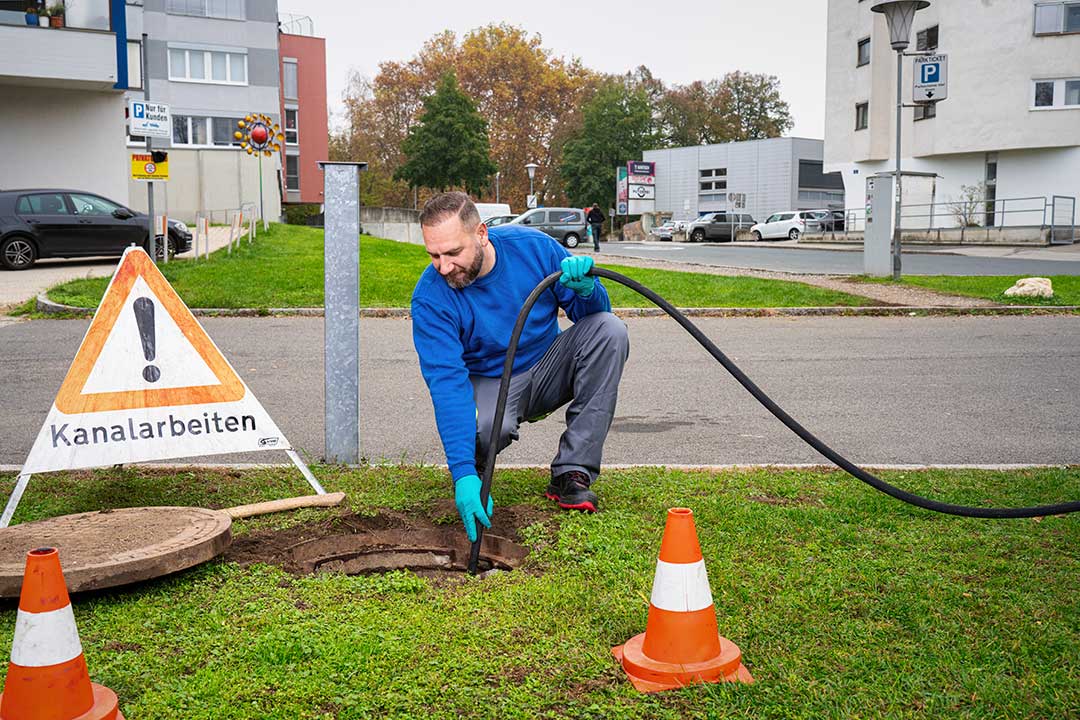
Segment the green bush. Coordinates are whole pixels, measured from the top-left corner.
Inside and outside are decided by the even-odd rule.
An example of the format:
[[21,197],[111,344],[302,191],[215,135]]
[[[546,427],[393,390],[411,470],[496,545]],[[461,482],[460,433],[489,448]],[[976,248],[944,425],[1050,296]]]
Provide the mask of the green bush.
[[317,204],[293,204],[284,206],[284,211],[285,223],[293,225],[308,225],[307,219],[316,216],[320,214],[320,206]]

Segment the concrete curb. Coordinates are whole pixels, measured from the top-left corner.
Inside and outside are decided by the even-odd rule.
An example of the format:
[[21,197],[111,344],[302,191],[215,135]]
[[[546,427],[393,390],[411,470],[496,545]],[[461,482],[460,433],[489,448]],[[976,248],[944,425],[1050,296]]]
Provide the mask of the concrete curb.
[[[911,316],[925,315],[948,316],[987,315],[1056,315],[1080,312],[1080,306],[1002,306],[963,307],[943,306],[884,306],[757,308],[679,308],[687,317],[810,317],[839,316]],[[193,315],[207,317],[323,317],[323,308],[192,308]],[[36,304],[38,312],[79,317],[91,317],[95,310],[65,305],[51,301],[42,293],[37,296]],[[410,314],[408,308],[360,308],[360,318],[407,318]],[[613,311],[618,317],[657,317],[667,315],[660,307],[618,308]]]

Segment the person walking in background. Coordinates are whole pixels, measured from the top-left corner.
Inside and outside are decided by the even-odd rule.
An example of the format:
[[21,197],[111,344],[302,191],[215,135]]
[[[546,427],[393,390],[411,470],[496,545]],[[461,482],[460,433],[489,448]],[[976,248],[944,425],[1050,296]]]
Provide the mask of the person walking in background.
[[600,238],[602,230],[602,225],[605,220],[605,216],[600,210],[598,205],[594,203],[592,207],[588,212],[586,219],[591,229],[593,241],[594,251],[599,253],[600,247]]

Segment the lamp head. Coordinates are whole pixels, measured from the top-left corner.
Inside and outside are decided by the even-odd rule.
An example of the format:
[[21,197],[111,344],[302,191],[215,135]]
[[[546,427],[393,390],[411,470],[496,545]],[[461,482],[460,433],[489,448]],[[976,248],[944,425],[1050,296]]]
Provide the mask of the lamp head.
[[530,180],[534,179],[536,170],[539,166],[537,164],[529,162],[525,167],[528,173]]
[[915,12],[930,6],[929,0],[879,0],[870,7],[873,12],[884,14],[888,24],[891,46],[894,50],[901,51],[905,50],[910,44],[910,35]]

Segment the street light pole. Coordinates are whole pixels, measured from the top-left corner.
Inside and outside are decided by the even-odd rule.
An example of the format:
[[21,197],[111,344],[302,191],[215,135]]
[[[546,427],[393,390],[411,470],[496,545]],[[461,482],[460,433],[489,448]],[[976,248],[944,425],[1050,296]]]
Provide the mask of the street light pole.
[[500,203],[500,177],[501,173],[497,171],[495,175],[496,189],[496,203]]
[[539,166],[535,163],[531,162],[525,165],[527,171],[530,182],[530,188],[529,195],[534,197],[534,182],[535,172]]
[[910,34],[915,13],[930,6],[929,0],[880,0],[871,7],[872,12],[884,14],[888,24],[891,47],[896,51],[897,61],[897,98],[896,119],[895,202],[892,253],[893,257],[893,279],[898,282],[901,277],[901,226],[902,192],[901,157],[902,121],[902,68],[904,51],[910,43]]

